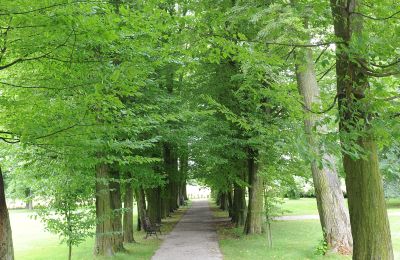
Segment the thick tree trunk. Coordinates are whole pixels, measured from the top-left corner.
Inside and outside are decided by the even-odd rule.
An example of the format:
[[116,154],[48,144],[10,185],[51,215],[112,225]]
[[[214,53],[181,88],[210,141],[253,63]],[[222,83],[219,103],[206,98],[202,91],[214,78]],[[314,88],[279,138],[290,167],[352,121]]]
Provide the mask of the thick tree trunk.
[[249,188],[249,203],[248,207],[247,216],[244,228],[244,234],[259,234],[263,233],[264,228],[263,227],[263,207],[264,203],[263,192],[263,182],[261,178],[258,173],[258,164],[257,159],[258,155],[258,151],[253,149],[249,148],[248,155],[248,166]]
[[146,195],[147,195],[148,208],[147,209],[147,214],[152,224],[153,223],[161,223],[161,194],[161,190],[158,186],[158,188],[147,189]]
[[113,256],[115,253],[113,245],[112,225],[111,216],[111,202],[109,186],[108,184],[109,180],[109,169],[105,164],[101,164],[96,167],[96,229],[96,234],[94,252],[95,255],[104,256]]
[[[334,21],[335,34],[343,44],[337,44],[336,56],[337,90],[339,105],[339,123],[343,153],[343,163],[346,176],[346,182],[351,225],[353,240],[353,259],[360,260],[371,259],[394,260],[388,217],[384,197],[382,179],[380,175],[376,144],[369,123],[372,119],[364,98],[369,85],[367,76],[360,63],[364,62],[361,55],[354,54],[358,50],[351,50],[351,43],[362,34],[362,16],[358,14],[358,7],[361,2],[356,0],[331,0],[331,4]],[[359,158],[350,157],[346,150],[358,144],[366,154],[365,157]]]
[[9,260],[14,260],[14,254],[12,237],[12,233],[10,223],[9,215],[6,203],[5,192],[5,186],[4,182],[1,167],[0,170],[0,259]]
[[113,243],[114,251],[117,252],[125,251],[123,246],[123,242],[122,217],[122,207],[121,194],[120,175],[119,171],[114,168],[111,172],[111,178],[109,186],[110,186],[110,195],[111,203],[112,217],[111,222],[112,220],[113,238]]
[[314,114],[309,112],[314,107],[320,107],[320,95],[315,72],[313,57],[311,49],[296,52],[297,59],[296,70],[298,89],[303,98],[305,109],[305,114],[304,125],[310,152],[316,157],[320,157],[331,164],[320,169],[316,159],[312,159],[311,164],[311,169],[315,190],[321,225],[324,233],[324,237],[330,251],[345,254],[351,253],[352,249],[352,239],[349,219],[340,185],[340,180],[334,167],[334,161],[333,156],[326,154],[319,143],[318,134],[314,132],[316,122],[319,118]]
[[133,234],[134,230],[133,225],[133,189],[132,184],[129,182],[125,184],[124,205],[125,210],[123,216],[123,238],[125,243],[131,243],[135,242]]
[[178,158],[176,154],[176,149],[169,143],[165,143],[163,148],[164,164],[165,170],[168,177],[168,183],[166,187],[167,188],[168,198],[167,196],[168,202],[169,212],[175,211],[178,207],[178,191],[177,186],[179,185],[178,180]]

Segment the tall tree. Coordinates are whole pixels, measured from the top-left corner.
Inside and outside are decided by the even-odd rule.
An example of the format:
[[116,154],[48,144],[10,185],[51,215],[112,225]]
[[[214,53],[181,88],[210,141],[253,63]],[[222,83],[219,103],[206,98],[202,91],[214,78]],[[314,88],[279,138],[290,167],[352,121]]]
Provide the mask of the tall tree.
[[247,215],[244,230],[245,234],[258,234],[263,233],[264,229],[263,217],[264,213],[263,207],[264,203],[263,199],[264,185],[262,178],[259,173],[259,155],[257,150],[253,148],[248,148],[248,161],[249,195],[249,199]]
[[[335,34],[338,39],[336,54],[337,93],[339,105],[339,121],[341,137],[341,143],[343,150],[343,164],[346,175],[346,183],[352,233],[354,242],[353,259],[394,259],[391,238],[389,223],[384,196],[382,178],[380,174],[376,142],[370,122],[373,118],[369,106],[369,102],[365,97],[369,87],[368,74],[363,65],[366,61],[356,48],[365,49],[360,44],[363,40],[363,17],[360,11],[360,7],[363,1],[355,0],[331,0],[331,4]],[[350,150],[352,146],[358,146],[364,155],[354,157],[354,151]]]
[[[298,89],[303,99],[305,110],[304,126],[310,152],[314,158],[311,161],[311,169],[321,224],[324,236],[330,251],[348,254],[352,252],[352,238],[348,213],[346,208],[339,178],[336,169],[335,160],[333,155],[329,155],[320,143],[316,129],[321,128],[316,123],[320,118],[315,114],[311,112],[315,108],[321,108],[320,97],[312,52],[310,48],[303,50],[296,51],[296,72]],[[322,169],[319,164],[323,164]],[[319,163],[318,160],[323,160]]]

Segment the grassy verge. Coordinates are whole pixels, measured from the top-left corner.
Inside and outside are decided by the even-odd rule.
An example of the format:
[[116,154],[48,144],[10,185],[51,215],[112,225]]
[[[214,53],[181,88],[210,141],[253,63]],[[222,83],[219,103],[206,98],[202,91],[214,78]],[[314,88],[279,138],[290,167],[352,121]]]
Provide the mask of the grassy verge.
[[[228,219],[228,213],[217,208],[212,202],[211,205],[215,217],[220,220],[216,222],[219,241],[219,245],[225,260],[233,260],[250,259],[254,260],[285,259],[297,259],[295,260],[312,259],[347,260],[352,257],[335,255],[323,256],[316,254],[316,249],[320,243],[322,238],[322,234],[319,220],[274,221],[271,226],[273,241],[272,249],[268,247],[267,239],[265,235],[244,236],[242,228],[236,228],[228,221],[223,221]],[[390,216],[390,221],[395,259],[400,259],[400,217],[396,216]],[[313,203],[312,199],[293,200],[286,207],[295,211],[296,215],[301,215],[302,212],[308,214],[311,212]],[[389,201],[391,210],[397,210],[398,200]]]
[[[281,206],[282,210],[284,211],[284,215],[318,215],[316,200],[315,198],[303,198],[299,199],[293,200],[288,199],[284,199],[283,203]],[[400,199],[388,199],[386,200],[388,211],[389,213],[394,212],[400,212]],[[347,206],[347,199],[345,205]]]
[[[13,233],[15,256],[16,259],[31,260],[50,260],[67,259],[67,248],[64,244],[60,244],[59,240],[57,236],[48,232],[44,231],[44,227],[39,221],[29,218],[30,212],[15,210],[11,210],[10,214]],[[162,240],[151,237],[144,240],[145,232],[134,232],[136,243],[124,245],[128,252],[118,254],[114,259],[118,260],[133,259],[141,260],[150,259],[161,244]],[[77,260],[82,260],[93,259],[93,252],[94,238],[89,238],[77,247],[73,247],[73,252],[72,259]],[[170,215],[172,216],[163,221],[162,232],[165,234],[169,233],[184,214],[189,206],[185,206]],[[137,216],[134,216],[135,224],[137,221]],[[97,259],[106,259],[99,256]]]

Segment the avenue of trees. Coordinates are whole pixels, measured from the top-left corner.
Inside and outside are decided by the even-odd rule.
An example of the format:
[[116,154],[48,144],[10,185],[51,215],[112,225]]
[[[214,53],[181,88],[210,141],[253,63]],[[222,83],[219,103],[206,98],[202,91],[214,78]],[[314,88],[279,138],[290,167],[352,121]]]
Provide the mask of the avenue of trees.
[[[385,204],[385,191],[395,192],[400,189],[400,21],[400,2],[392,0],[252,0],[142,0],[2,0],[0,8],[0,259],[14,260],[12,234],[5,196],[24,198],[30,208],[32,200],[40,202],[37,213],[48,229],[60,235],[70,250],[89,236],[95,236],[94,255],[111,256],[124,250],[124,243],[134,243],[133,207],[136,200],[139,219],[138,228],[143,228],[145,219],[158,224],[187,200],[186,183],[194,179],[211,188],[220,207],[229,211],[233,223],[247,235],[265,233],[273,199],[288,193],[295,185],[297,178],[312,179],[324,239],[330,252],[353,255],[353,259],[394,259],[388,217]],[[348,210],[345,205],[341,179],[345,180]]]

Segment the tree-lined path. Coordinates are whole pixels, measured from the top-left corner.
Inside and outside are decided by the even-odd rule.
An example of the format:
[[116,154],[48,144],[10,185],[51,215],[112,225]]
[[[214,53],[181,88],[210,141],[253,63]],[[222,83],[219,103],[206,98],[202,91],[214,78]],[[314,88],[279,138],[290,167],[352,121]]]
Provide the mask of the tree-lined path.
[[216,230],[211,210],[206,200],[202,200],[200,201],[194,201],[191,207],[176,226],[170,234],[166,236],[165,240],[160,248],[152,258],[154,260],[175,260],[188,259],[215,260],[222,259],[222,255],[219,249]]

